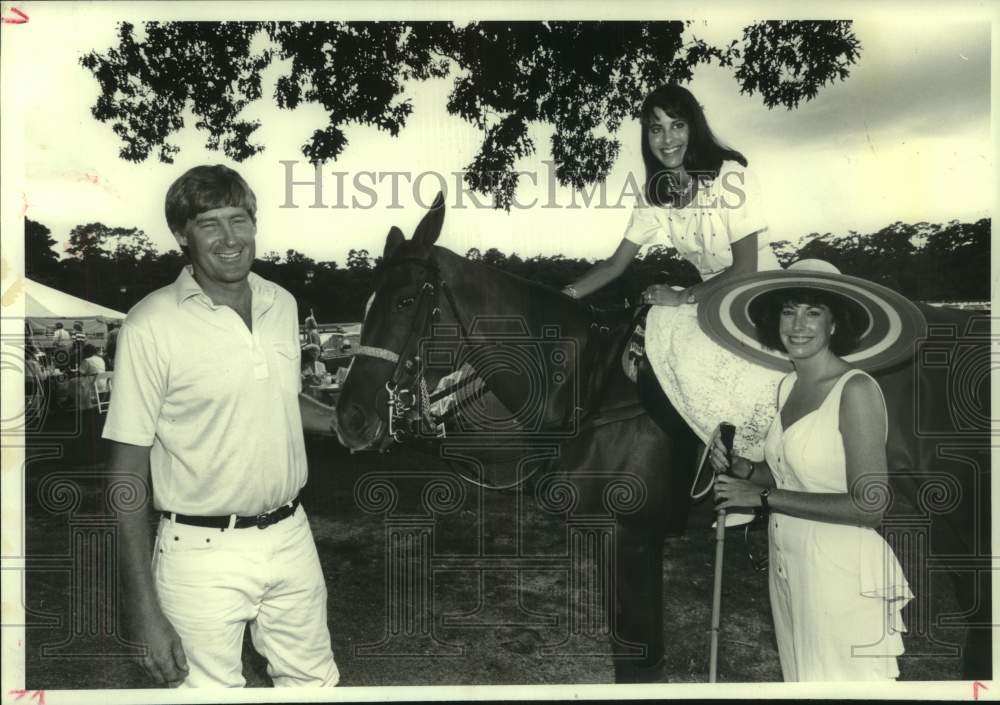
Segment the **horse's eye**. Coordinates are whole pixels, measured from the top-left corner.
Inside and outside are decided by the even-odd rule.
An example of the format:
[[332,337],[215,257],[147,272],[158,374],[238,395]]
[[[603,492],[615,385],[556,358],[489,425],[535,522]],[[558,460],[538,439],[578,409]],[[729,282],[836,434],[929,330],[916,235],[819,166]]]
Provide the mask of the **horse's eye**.
[[415,297],[406,297],[401,299],[397,302],[396,309],[398,312],[411,305],[415,302]]

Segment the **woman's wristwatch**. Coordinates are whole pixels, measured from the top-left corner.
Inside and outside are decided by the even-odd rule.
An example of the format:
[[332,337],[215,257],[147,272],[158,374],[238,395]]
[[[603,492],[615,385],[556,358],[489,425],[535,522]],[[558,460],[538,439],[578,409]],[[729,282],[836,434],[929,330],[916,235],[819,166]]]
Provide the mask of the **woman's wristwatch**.
[[761,507],[761,513],[765,516],[769,514],[769,502],[768,500],[770,492],[770,488],[765,488],[760,491]]

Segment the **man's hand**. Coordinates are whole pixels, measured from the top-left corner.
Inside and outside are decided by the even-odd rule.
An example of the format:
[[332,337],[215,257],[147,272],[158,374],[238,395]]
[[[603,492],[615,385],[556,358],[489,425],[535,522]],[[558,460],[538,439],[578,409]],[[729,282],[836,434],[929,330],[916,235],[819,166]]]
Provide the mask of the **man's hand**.
[[155,684],[164,685],[173,688],[179,686],[186,678],[189,670],[182,642],[176,631],[158,608],[151,612],[136,616],[138,641],[146,648],[146,655],[140,658],[140,663]]
[[[120,573],[123,579],[123,589],[128,607],[128,632],[132,639],[146,648],[146,654],[138,660],[156,684],[174,687],[184,681],[188,672],[188,666],[180,637],[161,611],[157,598],[150,563],[149,549],[151,542],[149,517],[147,511],[119,512],[117,520],[121,541],[119,554],[121,561]],[[106,473],[109,479],[130,475],[140,485],[148,487],[150,482],[149,448],[110,440]]]

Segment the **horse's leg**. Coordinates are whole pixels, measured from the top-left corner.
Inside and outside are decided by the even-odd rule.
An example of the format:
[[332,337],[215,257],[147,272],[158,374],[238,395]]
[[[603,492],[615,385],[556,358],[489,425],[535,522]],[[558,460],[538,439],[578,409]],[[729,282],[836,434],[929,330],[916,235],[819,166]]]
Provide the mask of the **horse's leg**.
[[[970,481],[970,467],[940,458],[928,477],[917,471],[896,470],[890,477],[894,493],[891,513],[887,514],[882,529],[888,536],[900,531],[893,544],[910,548],[898,556],[916,599],[904,609],[903,616],[917,650],[915,656],[936,654],[936,648],[947,649],[958,645],[938,631],[941,601],[932,591],[932,576],[940,571],[949,571],[964,631],[964,643],[960,652],[962,678],[966,680],[989,680],[992,676],[992,574],[990,570],[989,478],[981,473],[979,481]],[[941,501],[941,497],[928,499],[926,488],[939,475],[955,477],[962,486],[958,502],[946,512],[927,505],[929,501]],[[912,516],[928,516],[929,526],[917,529],[927,534],[927,541],[902,540],[912,529]],[[959,620],[949,621],[949,626],[958,626]],[[925,452],[924,457],[932,457],[930,452]],[[931,558],[936,565],[930,567]]]
[[977,517],[978,521],[974,526],[966,527],[966,532],[978,536],[978,541],[965,546],[965,552],[970,553],[969,546],[977,546],[978,555],[973,555],[977,569],[971,572],[955,572],[954,579],[960,609],[970,614],[965,620],[967,627],[962,663],[962,679],[967,680],[991,680],[993,675],[992,656],[992,587],[990,517],[990,477],[987,471],[980,473],[981,482],[975,497],[976,513],[964,513]]
[[[621,424],[614,430],[624,472],[637,476],[645,487],[645,503],[637,512],[620,517],[617,523],[614,572],[615,598],[613,621],[615,628],[612,646],[616,682],[656,682],[664,679],[663,551],[667,528],[671,523],[670,514],[678,504],[671,496],[671,478],[673,443],[646,415]],[[640,656],[635,654],[636,645],[643,650]]]
[[[663,527],[647,522],[628,521],[619,523],[616,535],[615,594],[615,632],[612,642],[615,683],[659,682],[665,679],[663,601]],[[628,646],[639,645],[646,652],[640,657],[632,656]]]
[[[666,536],[683,534],[686,526],[691,503],[690,492],[698,451],[698,440],[668,400],[647,361],[643,359],[640,364],[637,388],[644,407],[649,415],[622,424],[612,445],[620,450],[624,472],[639,476],[646,487],[646,504],[639,512],[622,518],[617,527],[615,572],[616,598],[614,621],[616,631],[612,643],[616,682],[655,682],[664,680],[666,670],[664,640],[663,563],[664,540]],[[631,654],[635,644],[644,648],[644,655],[638,658]]]
[[966,618],[967,630],[962,657],[962,680],[992,680],[992,635],[991,580],[987,569],[973,574],[955,574],[954,578],[959,607],[973,612]]
[[[646,415],[595,428],[566,446],[560,467],[569,477],[577,470],[584,471],[582,485],[588,514],[615,515],[613,551],[604,554],[614,559],[599,567],[611,589],[605,602],[607,623],[611,628],[611,646],[616,682],[650,682],[662,679],[664,646],[662,589],[663,571],[663,540],[669,503],[668,488],[670,441]],[[606,474],[628,480],[630,484],[640,485],[644,500],[634,511],[620,512],[608,506],[604,491],[607,486]]]
[[637,385],[641,402],[656,424],[672,441],[670,454],[662,456],[662,472],[669,477],[668,491],[670,504],[667,508],[668,522],[665,535],[676,536],[684,533],[691,504],[690,492],[698,457],[699,441],[664,393],[647,359],[643,356],[638,369]]

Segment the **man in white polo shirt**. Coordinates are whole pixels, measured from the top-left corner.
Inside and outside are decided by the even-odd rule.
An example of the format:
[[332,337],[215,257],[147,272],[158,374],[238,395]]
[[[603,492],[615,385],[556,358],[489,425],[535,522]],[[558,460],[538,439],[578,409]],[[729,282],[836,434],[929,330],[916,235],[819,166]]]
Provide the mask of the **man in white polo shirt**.
[[154,506],[161,514],[150,566],[150,527],[144,511],[120,515],[121,566],[132,631],[148,649],[142,663],[156,684],[243,687],[241,652],[245,627],[249,623],[254,646],[266,659],[275,686],[333,686],[338,680],[327,624],[327,591],[310,529],[297,495],[308,477],[302,429],[329,433],[333,410],[300,395],[297,311],[292,295],[249,271],[255,255],[256,203],[252,190],[236,172],[221,165],[192,168],[171,185],[166,198],[166,222],[191,262],[172,284],[149,294],[130,311],[118,336],[113,397],[103,433],[111,442],[108,470],[112,479],[125,473],[151,482]]

